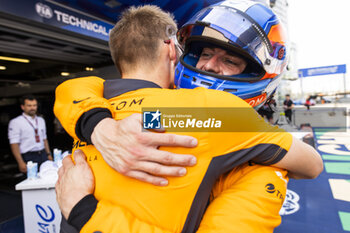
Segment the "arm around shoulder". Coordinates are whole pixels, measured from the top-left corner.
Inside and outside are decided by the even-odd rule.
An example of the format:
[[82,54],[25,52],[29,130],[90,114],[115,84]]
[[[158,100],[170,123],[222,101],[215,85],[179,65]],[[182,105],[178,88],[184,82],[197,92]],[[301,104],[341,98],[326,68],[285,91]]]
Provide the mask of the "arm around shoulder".
[[323,163],[322,159],[320,155],[314,148],[307,144],[294,137],[293,138],[292,144],[287,154],[279,162],[274,165],[278,167],[283,168],[289,171],[289,177],[296,179],[313,179],[317,177],[323,170]]

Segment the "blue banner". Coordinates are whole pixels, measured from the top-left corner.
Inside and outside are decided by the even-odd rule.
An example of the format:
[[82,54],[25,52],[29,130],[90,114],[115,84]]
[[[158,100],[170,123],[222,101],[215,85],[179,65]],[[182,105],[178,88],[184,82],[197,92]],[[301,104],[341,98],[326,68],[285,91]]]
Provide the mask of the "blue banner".
[[116,22],[119,16],[123,10],[130,6],[137,6],[147,4],[157,5],[164,10],[170,12],[174,15],[179,27],[182,25],[196,13],[200,10],[208,6],[221,1],[222,0],[117,0],[111,0],[107,1],[97,0],[54,0],[55,2],[60,3],[75,9],[94,15],[101,17],[101,19],[105,19],[110,22]]
[[147,0],[121,0],[115,1],[87,0],[82,1],[74,0],[0,0],[0,12],[3,12],[50,25],[60,28],[107,41],[109,32],[112,28],[123,10],[130,6],[135,6],[147,4],[157,5],[164,10],[170,12],[174,15],[179,27],[183,24],[198,11],[212,4],[219,2],[220,0]]
[[328,66],[321,67],[319,67],[300,69],[298,70],[298,74],[299,78],[307,77],[312,76],[329,75],[341,73],[346,73],[346,65],[344,64],[340,65]]
[[109,37],[109,31],[113,28],[113,24],[79,13],[71,9],[66,8],[61,5],[57,5],[47,1],[41,0],[0,0],[0,11],[49,25],[77,33],[92,37],[103,40],[108,41]]

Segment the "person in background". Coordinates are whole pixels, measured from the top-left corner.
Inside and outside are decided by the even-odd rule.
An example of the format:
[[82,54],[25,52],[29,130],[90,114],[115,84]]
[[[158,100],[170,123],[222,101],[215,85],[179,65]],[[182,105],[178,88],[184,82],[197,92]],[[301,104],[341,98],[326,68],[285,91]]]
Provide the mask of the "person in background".
[[265,102],[263,106],[258,110],[258,112],[262,117],[266,118],[266,119],[269,123],[274,124],[273,117],[273,115],[276,110],[276,103],[275,99],[271,98],[269,102]]
[[290,95],[288,94],[285,95],[286,99],[284,101],[283,106],[285,114],[285,115],[291,124],[292,120],[292,109],[294,108],[294,104],[292,100],[290,99]]
[[18,164],[19,169],[23,174],[27,171],[26,163],[30,161],[38,163],[38,168],[45,160],[52,160],[52,156],[50,150],[49,144],[47,139],[46,130],[45,120],[41,117],[37,115],[37,111],[38,105],[37,99],[32,95],[28,95],[22,97],[20,101],[23,112],[21,115],[13,119],[9,122],[8,131],[8,136],[11,150]]
[[311,101],[311,97],[309,96],[305,102],[304,106],[305,105],[308,111],[309,110],[310,110]]

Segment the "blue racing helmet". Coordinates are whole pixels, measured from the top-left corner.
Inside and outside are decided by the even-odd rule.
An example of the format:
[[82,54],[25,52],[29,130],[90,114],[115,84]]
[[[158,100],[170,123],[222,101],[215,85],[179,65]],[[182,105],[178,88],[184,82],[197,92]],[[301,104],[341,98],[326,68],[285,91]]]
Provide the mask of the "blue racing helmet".
[[[287,64],[286,47],[286,42],[282,27],[279,20],[269,7],[257,2],[238,0],[233,1],[224,1],[210,6],[200,11],[179,29],[177,36],[178,41],[184,48],[184,52],[181,57],[175,71],[175,85],[179,88],[191,88],[202,87],[219,90],[226,91],[238,96],[246,101],[256,109],[263,105],[266,101],[275,91],[279,84],[283,72]],[[241,74],[229,76],[217,74],[198,69],[196,66],[202,50],[207,47],[218,47],[244,59],[248,63],[245,69]]]

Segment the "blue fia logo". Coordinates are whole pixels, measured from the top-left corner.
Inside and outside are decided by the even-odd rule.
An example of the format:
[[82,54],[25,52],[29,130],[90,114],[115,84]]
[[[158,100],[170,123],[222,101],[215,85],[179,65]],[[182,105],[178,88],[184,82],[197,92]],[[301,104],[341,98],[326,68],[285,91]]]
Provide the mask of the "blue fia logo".
[[47,5],[43,4],[39,2],[40,3],[36,3],[35,8],[37,13],[42,17],[49,19],[53,17],[53,12],[51,8]]
[[147,111],[143,112],[143,128],[146,129],[160,129],[161,127],[161,111],[160,113],[158,109],[156,112]]

